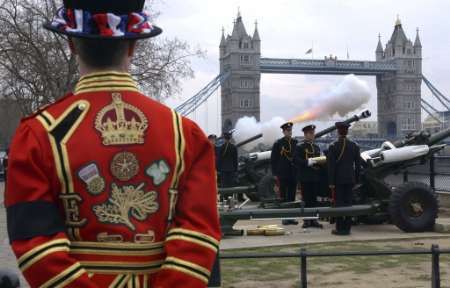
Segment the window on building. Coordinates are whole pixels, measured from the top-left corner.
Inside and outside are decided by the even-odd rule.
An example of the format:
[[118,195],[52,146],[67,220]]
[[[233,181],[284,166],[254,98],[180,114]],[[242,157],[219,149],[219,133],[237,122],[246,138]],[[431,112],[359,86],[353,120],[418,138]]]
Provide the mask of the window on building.
[[248,42],[244,42],[243,47],[244,49],[248,49],[249,47],[249,43]]
[[250,56],[248,55],[241,55],[240,58],[240,63],[246,65],[250,64]]
[[241,79],[240,82],[240,88],[245,89],[249,89],[254,88],[254,81],[250,79]]
[[409,117],[402,119],[401,126],[402,130],[415,130],[416,128],[415,118]]
[[241,99],[240,102],[240,108],[248,108],[252,106],[252,103],[250,99]]

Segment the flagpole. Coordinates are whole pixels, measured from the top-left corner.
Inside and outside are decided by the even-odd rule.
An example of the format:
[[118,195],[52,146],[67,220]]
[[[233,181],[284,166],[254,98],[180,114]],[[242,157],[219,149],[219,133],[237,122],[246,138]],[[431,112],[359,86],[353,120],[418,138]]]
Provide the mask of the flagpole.
[[312,61],[314,58],[314,44],[312,40],[312,44],[311,48],[312,46],[312,51],[311,56],[312,54]]

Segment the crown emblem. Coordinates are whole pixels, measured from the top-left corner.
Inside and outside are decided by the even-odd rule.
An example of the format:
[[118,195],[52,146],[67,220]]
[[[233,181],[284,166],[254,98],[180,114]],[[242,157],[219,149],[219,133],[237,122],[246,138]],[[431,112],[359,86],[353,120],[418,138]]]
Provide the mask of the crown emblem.
[[108,146],[113,145],[144,144],[144,140],[145,132],[148,126],[148,122],[143,112],[134,106],[127,103],[122,100],[122,95],[119,93],[112,93],[112,102],[99,111],[96,117],[95,124],[95,128],[101,133],[103,146],[104,145]]

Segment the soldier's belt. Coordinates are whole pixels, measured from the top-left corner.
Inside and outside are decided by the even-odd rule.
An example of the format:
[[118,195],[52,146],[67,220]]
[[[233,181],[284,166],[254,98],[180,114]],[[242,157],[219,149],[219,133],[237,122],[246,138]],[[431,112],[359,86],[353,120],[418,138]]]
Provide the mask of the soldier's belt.
[[160,267],[163,263],[166,256],[164,251],[162,242],[149,244],[129,243],[114,243],[92,242],[71,242],[69,255],[78,260],[84,269],[86,269],[89,273],[108,274],[133,273],[143,273],[150,274],[158,271]]

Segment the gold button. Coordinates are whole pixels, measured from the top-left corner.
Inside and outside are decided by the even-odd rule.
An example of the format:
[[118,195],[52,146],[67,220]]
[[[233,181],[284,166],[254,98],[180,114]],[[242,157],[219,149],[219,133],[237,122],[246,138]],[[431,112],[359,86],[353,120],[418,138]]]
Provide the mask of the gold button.
[[82,111],[86,109],[86,104],[85,103],[81,103],[78,105],[78,109],[80,109]]

